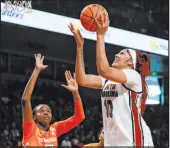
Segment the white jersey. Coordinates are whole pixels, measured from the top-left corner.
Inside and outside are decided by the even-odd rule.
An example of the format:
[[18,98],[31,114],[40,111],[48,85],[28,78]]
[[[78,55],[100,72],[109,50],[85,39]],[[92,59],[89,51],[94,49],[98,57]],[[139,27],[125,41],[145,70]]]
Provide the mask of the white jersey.
[[142,86],[141,77],[137,71],[130,69],[125,69],[123,70],[122,70],[125,74],[127,78],[127,82],[124,84],[117,83],[109,80],[107,80],[101,77],[102,79],[102,85],[103,85],[101,97],[102,107],[103,120],[104,134],[104,145],[107,146],[153,146],[153,143],[151,133],[149,128],[146,124],[146,123],[141,116],[139,107],[140,105],[140,97],[142,93]]

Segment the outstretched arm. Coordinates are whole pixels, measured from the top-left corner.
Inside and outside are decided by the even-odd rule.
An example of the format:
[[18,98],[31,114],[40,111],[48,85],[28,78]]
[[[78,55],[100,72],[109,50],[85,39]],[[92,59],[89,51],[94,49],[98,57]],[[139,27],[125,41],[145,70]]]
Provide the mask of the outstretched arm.
[[33,118],[32,115],[32,110],[31,103],[30,98],[31,100],[32,93],[34,89],[35,84],[39,75],[41,70],[45,69],[49,66],[45,65],[43,65],[44,56],[42,57],[41,58],[41,54],[37,54],[36,56],[35,54],[36,64],[36,65],[31,77],[30,78],[25,88],[22,98],[21,103],[22,101],[22,110],[23,120],[25,121],[29,121]]
[[64,85],[61,85],[70,91],[72,92],[74,100],[74,115],[71,117],[63,121],[58,122],[57,121],[54,125],[57,131],[57,135],[58,137],[63,134],[69,131],[75,127],[82,122],[85,118],[83,107],[80,95],[78,91],[78,86],[76,82],[72,77],[70,73],[71,72],[66,71],[65,74],[65,75],[67,82],[68,86]]
[[75,69],[76,75],[76,80],[79,85],[91,88],[101,88],[102,86],[102,82],[100,76],[87,74],[85,73],[84,60],[83,50],[84,40],[79,30],[75,30],[74,26],[72,25],[74,24],[70,24],[69,27],[70,31],[73,33],[77,46],[76,63]]
[[95,20],[97,24],[97,30],[96,35],[97,33],[96,51],[96,60],[97,70],[100,75],[105,78],[109,80],[110,80],[121,83],[126,83],[126,78],[125,73],[115,68],[111,67],[110,66],[106,56],[105,48],[104,37],[105,33],[107,30],[109,26],[109,21],[108,16],[105,15],[103,18],[101,15],[102,19],[102,24],[99,24],[98,20],[96,18]]

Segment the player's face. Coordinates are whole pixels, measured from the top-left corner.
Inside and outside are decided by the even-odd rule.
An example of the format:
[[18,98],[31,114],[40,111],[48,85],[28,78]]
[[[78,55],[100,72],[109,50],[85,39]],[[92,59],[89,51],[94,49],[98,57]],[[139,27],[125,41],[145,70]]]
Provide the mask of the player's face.
[[128,65],[132,64],[132,58],[128,50],[129,49],[123,49],[125,50],[121,50],[119,53],[115,55],[115,59],[112,64],[112,67],[119,69],[123,69],[128,67]]
[[52,115],[51,110],[47,105],[42,105],[41,107],[37,109],[37,111],[36,116],[35,116],[38,121],[43,123],[48,124],[50,123],[52,119]]

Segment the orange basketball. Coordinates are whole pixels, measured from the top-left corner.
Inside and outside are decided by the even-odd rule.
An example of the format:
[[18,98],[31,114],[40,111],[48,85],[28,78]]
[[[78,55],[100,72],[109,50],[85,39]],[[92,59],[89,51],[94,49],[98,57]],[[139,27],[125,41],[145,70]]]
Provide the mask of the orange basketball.
[[94,19],[95,17],[99,22],[100,24],[101,22],[101,16],[107,15],[108,17],[108,13],[106,9],[102,6],[98,4],[92,4],[87,6],[82,10],[82,11],[80,15],[80,20],[83,27],[87,30],[93,32],[95,32],[97,28],[97,25]]

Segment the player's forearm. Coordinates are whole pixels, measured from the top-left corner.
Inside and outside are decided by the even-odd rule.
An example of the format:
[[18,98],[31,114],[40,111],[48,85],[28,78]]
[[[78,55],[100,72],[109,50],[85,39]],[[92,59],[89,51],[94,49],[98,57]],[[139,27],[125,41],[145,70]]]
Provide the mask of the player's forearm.
[[[74,101],[74,115],[66,120],[65,119],[65,124],[66,128],[64,132],[65,133],[69,131],[81,123],[85,118],[84,110],[83,107],[81,99],[77,99],[75,100]],[[79,93],[77,93],[73,94],[74,97],[76,98],[80,98]]]
[[23,94],[22,99],[24,99],[26,101],[30,101],[31,96],[34,89],[34,87],[40,72],[40,70],[39,70],[36,68],[35,68],[26,86]]
[[83,107],[82,102],[81,100],[75,100],[74,103],[74,116],[72,116],[72,120],[74,121],[75,126],[79,124],[81,123],[79,122],[82,122],[85,118],[84,111]]
[[77,50],[76,61],[75,71],[76,73],[76,80],[78,84],[82,85],[86,80],[85,81],[86,77],[84,65],[83,50],[84,49],[81,50]]
[[73,95],[74,101],[79,100],[81,101],[81,99],[78,89],[77,91],[72,93]]
[[96,50],[96,58],[97,70],[100,75],[104,73],[109,66],[109,63],[107,59],[105,49],[104,36],[98,35],[97,35]]
[[84,111],[81,98],[79,92],[77,91],[73,93],[74,103],[74,116],[73,117],[76,121],[77,119],[79,120],[77,121],[84,120],[85,117],[84,112]]

